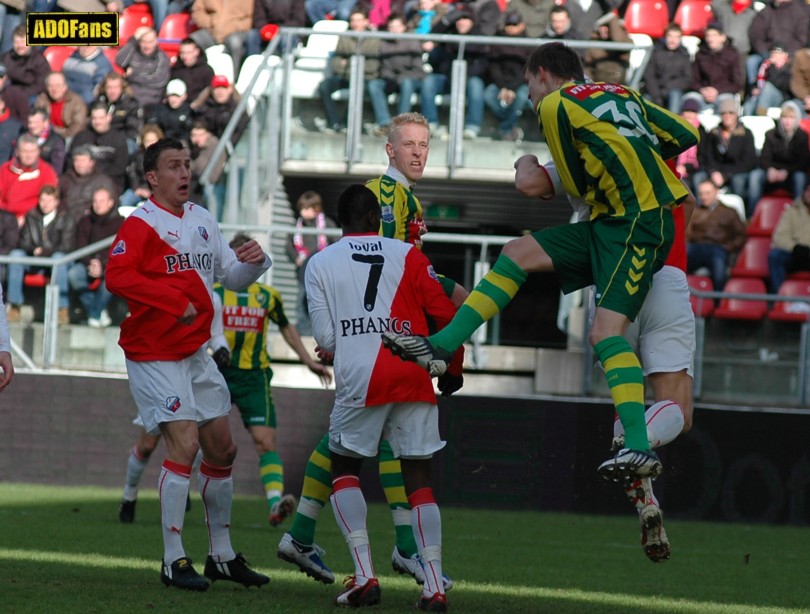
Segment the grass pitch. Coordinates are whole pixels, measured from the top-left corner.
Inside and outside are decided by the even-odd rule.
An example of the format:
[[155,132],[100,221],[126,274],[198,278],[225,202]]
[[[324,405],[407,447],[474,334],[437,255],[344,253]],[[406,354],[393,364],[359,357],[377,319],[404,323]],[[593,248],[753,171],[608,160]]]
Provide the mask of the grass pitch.
[[[650,564],[640,548],[637,522],[629,507],[626,518],[467,509],[442,507],[445,570],[456,582],[448,597],[451,612],[468,613],[733,613],[810,612],[810,551],[806,548],[807,528],[673,521],[665,523],[674,549],[670,562]],[[219,581],[203,594],[164,588],[159,579],[159,562],[162,551],[158,502],[155,491],[142,491],[134,525],[121,525],[116,514],[120,491],[100,488],[69,488],[2,483],[0,491],[0,611],[16,613],[41,612],[94,612],[319,613],[334,612],[333,600],[340,590],[340,580],[353,569],[330,509],[324,510],[316,541],[327,550],[326,561],[337,577],[336,585],[323,586],[276,557],[276,547],[286,525],[274,530],[266,522],[266,506],[262,498],[237,498],[233,504],[232,537],[235,548],[243,552],[256,569],[271,576],[270,584],[260,589],[247,589]],[[420,591],[411,579],[392,573],[389,560],[394,538],[389,512],[384,505],[369,505],[369,529],[374,559],[382,588],[382,603],[373,612],[412,612]],[[192,495],[193,508],[187,516],[183,542],[201,573],[208,547],[200,497]]]

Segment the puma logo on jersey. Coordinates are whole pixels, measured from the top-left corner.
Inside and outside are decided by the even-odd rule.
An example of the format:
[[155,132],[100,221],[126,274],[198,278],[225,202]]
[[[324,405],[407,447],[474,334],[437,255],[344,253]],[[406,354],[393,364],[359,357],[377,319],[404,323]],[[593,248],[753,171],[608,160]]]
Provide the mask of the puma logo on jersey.
[[370,317],[360,317],[340,320],[341,336],[343,337],[367,334],[377,334],[385,332],[392,332],[399,334],[412,335],[412,326],[410,321],[387,317]]

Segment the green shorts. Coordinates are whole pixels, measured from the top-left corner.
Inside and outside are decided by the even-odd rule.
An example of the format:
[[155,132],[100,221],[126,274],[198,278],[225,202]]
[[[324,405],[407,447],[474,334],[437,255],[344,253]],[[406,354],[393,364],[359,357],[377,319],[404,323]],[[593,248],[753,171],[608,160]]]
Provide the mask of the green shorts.
[[270,383],[273,375],[272,368],[247,370],[227,367],[223,373],[231,395],[232,403],[236,404],[240,412],[245,427],[256,426],[264,426],[276,428],[276,420],[275,409],[272,397]]
[[533,236],[550,257],[564,294],[594,284],[596,292],[596,305],[626,315],[631,321],[635,319],[651,286],[653,276],[663,265],[673,240],[674,227],[670,208],[664,207],[627,216],[598,218],[597,220],[557,226],[535,232]]

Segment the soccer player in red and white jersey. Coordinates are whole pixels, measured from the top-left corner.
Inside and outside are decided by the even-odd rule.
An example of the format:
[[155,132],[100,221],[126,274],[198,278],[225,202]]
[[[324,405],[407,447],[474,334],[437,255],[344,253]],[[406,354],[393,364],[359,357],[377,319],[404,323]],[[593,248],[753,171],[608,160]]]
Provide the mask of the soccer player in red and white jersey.
[[164,548],[160,577],[164,585],[199,591],[208,589],[208,581],[194,570],[191,559],[187,557],[181,539],[192,463],[199,447],[204,454],[200,469],[200,487],[209,534],[209,552],[203,573],[211,580],[229,580],[248,586],[265,584],[270,579],[251,570],[243,556],[233,551],[229,532],[233,487],[231,468],[237,450],[229,429],[230,395],[224,379],[206,349],[214,313],[213,283],[220,280],[227,288],[242,289],[259,278],[270,267],[271,260],[254,240],[232,251],[219,229],[217,222],[205,208],[187,201],[191,177],[189,153],[178,139],[161,139],[146,150],[143,161],[144,174],[153,192],[149,200],[124,221],[111,247],[106,279],[108,290],[126,300],[130,314],[122,324],[119,343],[124,350],[131,391],[145,429],[152,434],[163,434],[168,452],[158,480]]
[[[686,276],[686,253],[685,230],[695,205],[695,197],[691,194],[678,206],[673,208],[674,240],[664,266],[654,275],[651,289],[635,321],[631,323],[624,335],[640,358],[644,375],[652,386],[655,402],[645,413],[648,435],[652,449],[670,442],[691,428],[693,407],[692,385],[693,359],[695,348],[695,322],[689,299],[689,291]],[[624,485],[626,494],[638,510],[642,526],[642,546],[650,561],[659,562],[670,558],[671,547],[663,527],[662,515],[649,478],[627,480]],[[516,161],[515,187],[525,195],[546,198],[565,193],[553,161],[541,166],[534,155],[524,155]],[[623,448],[623,430],[617,415],[614,420],[614,447]],[[591,214],[588,206],[569,196],[569,200],[580,217]],[[668,159],[667,164],[675,172],[674,161]]]
[[[449,322],[455,312],[427,258],[417,248],[398,240],[379,236],[380,208],[376,195],[363,185],[349,186],[338,201],[338,220],[343,229],[343,238],[312,257],[306,271],[306,286],[314,338],[322,349],[334,354],[335,404],[330,418],[329,445],[332,461],[333,491],[331,499],[336,519],[348,543],[356,571],[346,582],[346,590],[337,597],[337,604],[356,607],[380,603],[380,586],[373,569],[366,523],[366,504],[360,488],[359,475],[363,459],[377,456],[379,440],[386,439],[401,464],[406,493],[411,507],[411,522],[426,577],[418,607],[430,611],[446,611],[441,558],[441,520],[430,483],[430,458],[445,445],[439,436],[436,398],[430,376],[418,365],[401,361],[382,348],[380,333],[389,330],[404,334],[424,334],[428,329],[428,316],[440,327]],[[448,371],[461,378],[462,353],[457,352]]]

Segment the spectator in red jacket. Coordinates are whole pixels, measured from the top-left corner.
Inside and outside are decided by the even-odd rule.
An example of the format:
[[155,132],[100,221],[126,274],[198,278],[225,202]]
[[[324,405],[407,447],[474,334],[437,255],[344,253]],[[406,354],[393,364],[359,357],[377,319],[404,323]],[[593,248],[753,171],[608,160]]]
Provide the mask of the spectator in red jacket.
[[47,185],[58,186],[58,178],[54,169],[40,158],[40,148],[35,137],[29,134],[22,134],[17,141],[14,157],[0,166],[0,209],[8,211],[16,215],[21,225],[26,213],[37,205],[41,188]]

